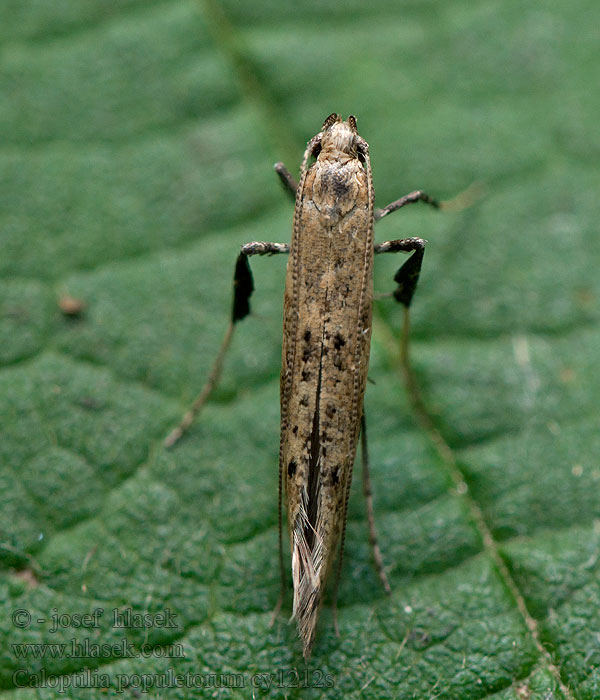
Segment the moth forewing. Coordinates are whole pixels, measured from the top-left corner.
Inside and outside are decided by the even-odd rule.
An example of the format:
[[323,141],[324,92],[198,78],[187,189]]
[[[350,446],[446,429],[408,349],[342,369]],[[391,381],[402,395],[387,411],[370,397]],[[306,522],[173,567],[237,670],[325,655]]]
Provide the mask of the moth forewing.
[[[372,312],[373,224],[373,191],[368,146],[357,134],[354,117],[345,122],[333,114],[306,148],[297,194],[285,289],[281,383],[281,418],[280,467],[285,485],[288,524],[292,554],[293,614],[297,621],[305,658],[310,654],[327,576],[337,555],[340,536],[345,526],[347,504],[360,426],[369,357]],[[316,161],[308,167],[310,156],[315,155]]]

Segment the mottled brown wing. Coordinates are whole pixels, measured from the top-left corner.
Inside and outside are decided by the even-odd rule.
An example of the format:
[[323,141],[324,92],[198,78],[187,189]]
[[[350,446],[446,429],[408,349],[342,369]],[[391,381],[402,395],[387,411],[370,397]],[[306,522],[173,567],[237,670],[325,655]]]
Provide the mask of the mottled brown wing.
[[285,292],[281,390],[282,424],[280,458],[286,490],[287,510],[291,544],[294,591],[294,612],[306,651],[310,652],[319,608],[328,572],[336,556],[358,437],[369,355],[372,306],[373,216],[371,175],[356,157],[343,161],[318,159],[302,179],[299,186]]

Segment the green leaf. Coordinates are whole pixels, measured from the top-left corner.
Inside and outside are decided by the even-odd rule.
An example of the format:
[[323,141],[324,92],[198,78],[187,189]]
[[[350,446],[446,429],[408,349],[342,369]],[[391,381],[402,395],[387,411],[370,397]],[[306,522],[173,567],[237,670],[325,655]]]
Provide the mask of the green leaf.
[[[414,698],[600,698],[600,570],[599,305],[599,187],[598,4],[587,0],[537,3],[358,2],[185,0],[175,3],[8,0],[0,30],[0,275],[0,607],[0,688],[7,699],[133,697]],[[396,351],[402,314],[389,298],[377,303],[367,407],[377,528],[393,592],[386,598],[371,564],[357,464],[339,599],[340,638],[335,637],[329,599],[322,610],[313,656],[305,665],[293,624],[289,592],[274,627],[268,626],[279,591],[277,532],[278,377],[284,259],[255,260],[254,315],[239,326],[218,389],[187,437],[170,452],[161,443],[205,382],[228,322],[234,261],[240,244],[253,240],[289,241],[292,211],[271,169],[281,157],[295,173],[305,144],[331,111],[354,114],[371,150],[378,206],[418,187],[446,200],[476,182],[484,194],[465,210],[438,214],[418,205],[386,219],[377,226],[378,241],[416,234],[429,240],[413,315],[413,360],[431,425],[425,425],[404,392]],[[376,291],[389,292],[399,259],[384,255],[376,264]],[[127,612],[151,617],[124,628],[114,624]],[[66,296],[76,300],[76,314],[60,312]]]

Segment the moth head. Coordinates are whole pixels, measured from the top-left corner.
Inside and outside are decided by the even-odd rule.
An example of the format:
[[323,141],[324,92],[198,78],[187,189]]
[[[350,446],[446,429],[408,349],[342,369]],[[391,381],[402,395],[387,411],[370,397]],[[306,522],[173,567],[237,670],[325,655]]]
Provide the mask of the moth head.
[[341,116],[336,113],[332,113],[325,121],[322,128],[321,143],[321,152],[326,154],[335,153],[337,154],[342,153],[355,158],[357,154],[357,142],[358,136],[355,117],[351,115],[346,121],[342,121]]

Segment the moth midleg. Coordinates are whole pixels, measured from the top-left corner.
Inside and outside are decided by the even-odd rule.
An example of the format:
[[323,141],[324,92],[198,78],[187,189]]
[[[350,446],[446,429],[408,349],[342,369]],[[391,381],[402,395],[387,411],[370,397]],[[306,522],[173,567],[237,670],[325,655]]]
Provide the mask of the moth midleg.
[[394,276],[394,280],[398,285],[393,294],[394,298],[408,308],[412,300],[419,279],[426,242],[425,240],[417,237],[408,238],[389,241],[379,244],[375,244],[374,249],[376,254],[392,252],[411,252],[413,253],[399,269]]
[[399,269],[394,276],[394,280],[398,285],[393,294],[394,298],[403,305],[403,322],[400,346],[401,353],[400,360],[405,382],[410,398],[415,406],[421,406],[421,398],[410,362],[409,346],[410,326],[410,314],[409,309],[419,278],[426,243],[424,239],[414,237],[389,241],[374,246],[376,254],[391,252],[412,252],[412,254]]
[[236,262],[234,277],[234,291],[231,318],[228,327],[214,363],[204,386],[199,394],[183,417],[180,423],[169,433],[163,442],[166,448],[172,447],[192,424],[218,383],[221,373],[224,359],[231,343],[236,324],[247,316],[250,312],[249,300],[254,290],[254,284],[248,258],[253,255],[271,255],[285,253],[290,253],[288,244],[257,241],[249,243],[242,246]]
[[283,162],[279,162],[274,165],[274,169],[281,181],[284,187],[294,200],[295,199],[298,186],[298,184],[286,167]]
[[[416,389],[409,362],[409,340],[410,322],[409,309],[419,278],[426,241],[419,238],[409,238],[390,241],[374,245],[375,254],[390,252],[409,252],[414,251],[412,255],[397,272],[394,279],[399,285],[393,293],[394,298],[404,306],[404,314],[401,344],[401,361],[407,384],[411,393]],[[398,199],[381,209],[376,209],[373,218],[377,221],[408,204],[423,202],[437,209],[448,207],[448,202],[440,202],[421,190],[416,190]]]

